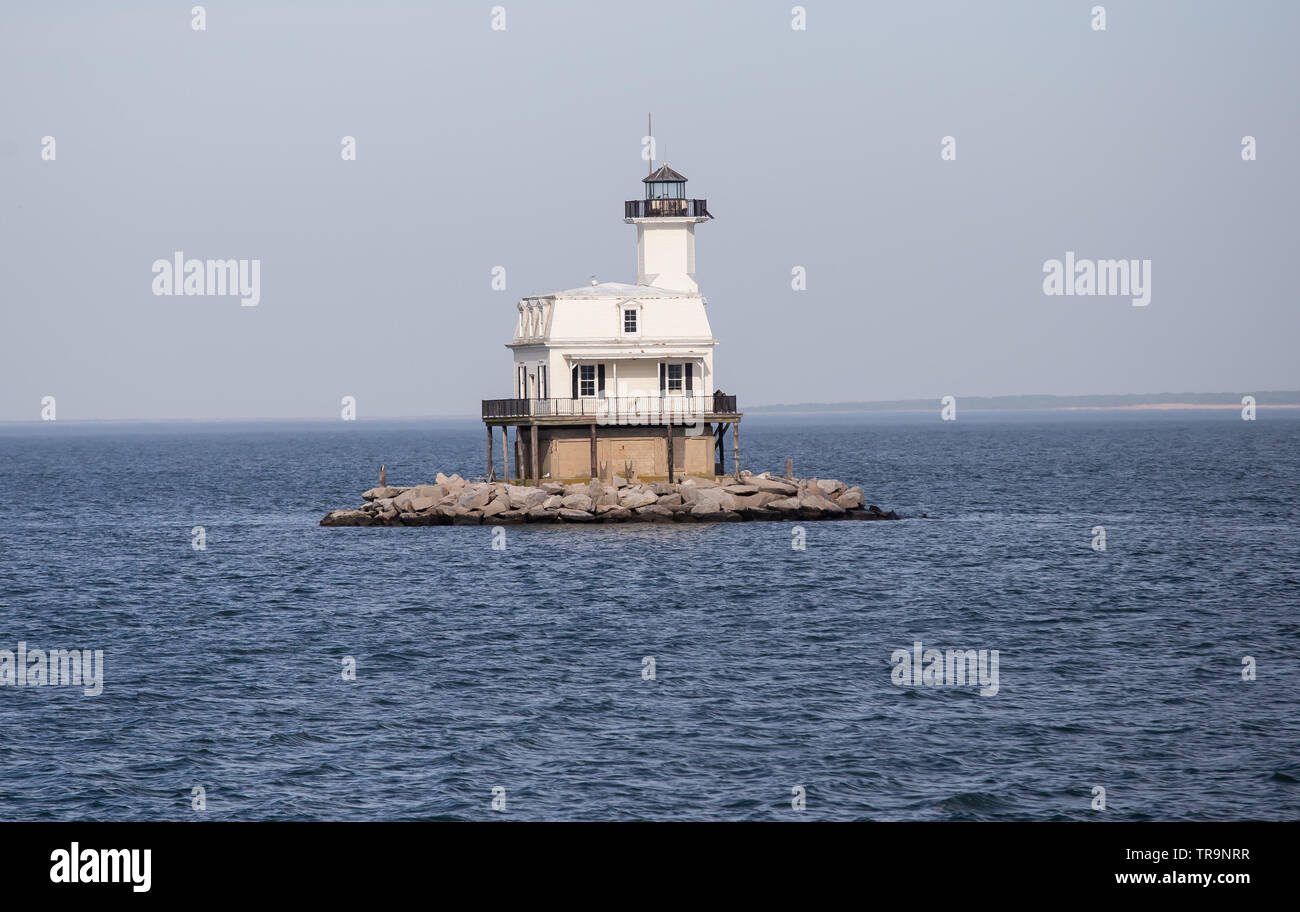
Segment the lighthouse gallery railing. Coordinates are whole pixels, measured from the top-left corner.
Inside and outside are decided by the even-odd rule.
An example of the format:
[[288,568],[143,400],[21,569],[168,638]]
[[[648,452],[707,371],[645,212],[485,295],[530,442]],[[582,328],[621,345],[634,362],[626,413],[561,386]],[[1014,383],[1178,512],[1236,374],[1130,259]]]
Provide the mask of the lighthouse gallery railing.
[[588,418],[602,424],[640,424],[691,423],[712,416],[737,415],[737,396],[724,394],[692,396],[643,396],[588,398],[498,399],[482,401],[482,418],[488,419],[531,418]]

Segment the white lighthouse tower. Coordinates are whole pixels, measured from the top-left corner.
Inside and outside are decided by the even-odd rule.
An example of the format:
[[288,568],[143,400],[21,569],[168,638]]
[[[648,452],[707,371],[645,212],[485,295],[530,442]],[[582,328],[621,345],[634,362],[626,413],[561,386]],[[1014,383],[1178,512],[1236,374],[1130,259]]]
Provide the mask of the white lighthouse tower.
[[[686,178],[664,163],[643,180],[644,197],[624,203],[624,221],[637,229],[637,283],[599,283],[520,299],[514,337],[507,347],[513,351],[512,399],[483,400],[483,418],[488,427],[489,474],[493,474],[492,429],[500,426],[506,477],[568,481],[633,471],[644,480],[673,480],[682,475],[713,476],[724,473],[724,432],[729,424],[733,431],[733,461],[739,462],[737,397],[722,393],[714,376],[713,349],[717,346],[695,275],[695,226],[712,218],[705,199],[686,198]],[[514,472],[510,472],[508,429],[516,426]]]
[[687,199],[685,195],[686,178],[665,164],[645,178],[645,199],[625,202],[625,222],[637,226],[637,244],[638,284],[692,292],[699,292],[695,277],[695,225],[710,218],[705,200]]

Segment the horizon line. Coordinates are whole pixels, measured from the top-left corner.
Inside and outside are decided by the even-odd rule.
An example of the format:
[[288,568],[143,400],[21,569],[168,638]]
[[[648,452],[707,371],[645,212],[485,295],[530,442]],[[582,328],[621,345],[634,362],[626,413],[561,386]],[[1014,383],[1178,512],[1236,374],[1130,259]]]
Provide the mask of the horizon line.
[[[1220,402],[1203,401],[1220,397],[1238,397],[1243,394],[1225,392],[1203,393],[1176,393],[1082,394],[1027,394],[958,396],[956,400],[970,402],[962,410],[976,412],[1167,411],[1222,410],[1242,407],[1241,400]],[[943,397],[926,398],[761,404],[747,407],[757,414],[848,413],[922,413],[930,411]],[[252,423],[338,423],[340,418],[298,416],[280,417],[110,417],[55,419],[53,423],[78,424],[223,424]],[[1266,390],[1259,393],[1245,393],[1257,397],[1255,407],[1262,409],[1300,409],[1300,390]],[[480,421],[482,415],[470,413],[358,417],[353,422]],[[0,427],[52,423],[39,418],[31,419],[0,419]],[[1068,404],[1070,400],[1135,400],[1148,401],[1102,402]],[[1277,396],[1289,401],[1259,402],[1257,396]],[[1014,404],[1013,400],[1044,400],[1038,404]],[[980,402],[1000,404],[980,408]]]

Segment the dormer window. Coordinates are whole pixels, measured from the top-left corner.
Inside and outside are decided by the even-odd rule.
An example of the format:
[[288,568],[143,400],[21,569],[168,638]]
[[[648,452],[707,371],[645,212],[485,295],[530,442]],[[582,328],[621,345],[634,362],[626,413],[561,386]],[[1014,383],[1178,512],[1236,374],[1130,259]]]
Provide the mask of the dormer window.
[[633,307],[625,307],[622,312],[622,330],[625,335],[636,335],[639,331],[639,316],[637,308]]

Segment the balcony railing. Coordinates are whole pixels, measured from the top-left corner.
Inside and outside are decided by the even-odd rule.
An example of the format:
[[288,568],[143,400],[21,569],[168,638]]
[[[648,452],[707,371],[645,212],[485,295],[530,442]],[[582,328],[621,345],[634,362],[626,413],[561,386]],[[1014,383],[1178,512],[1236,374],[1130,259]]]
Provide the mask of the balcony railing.
[[710,416],[729,416],[737,414],[737,396],[724,394],[689,396],[642,396],[591,398],[500,399],[482,400],[482,416],[484,420],[520,418],[590,419],[599,424],[677,424],[708,420]]
[[642,199],[625,201],[625,218],[666,217],[679,217],[712,218],[707,208],[707,200],[699,199]]

